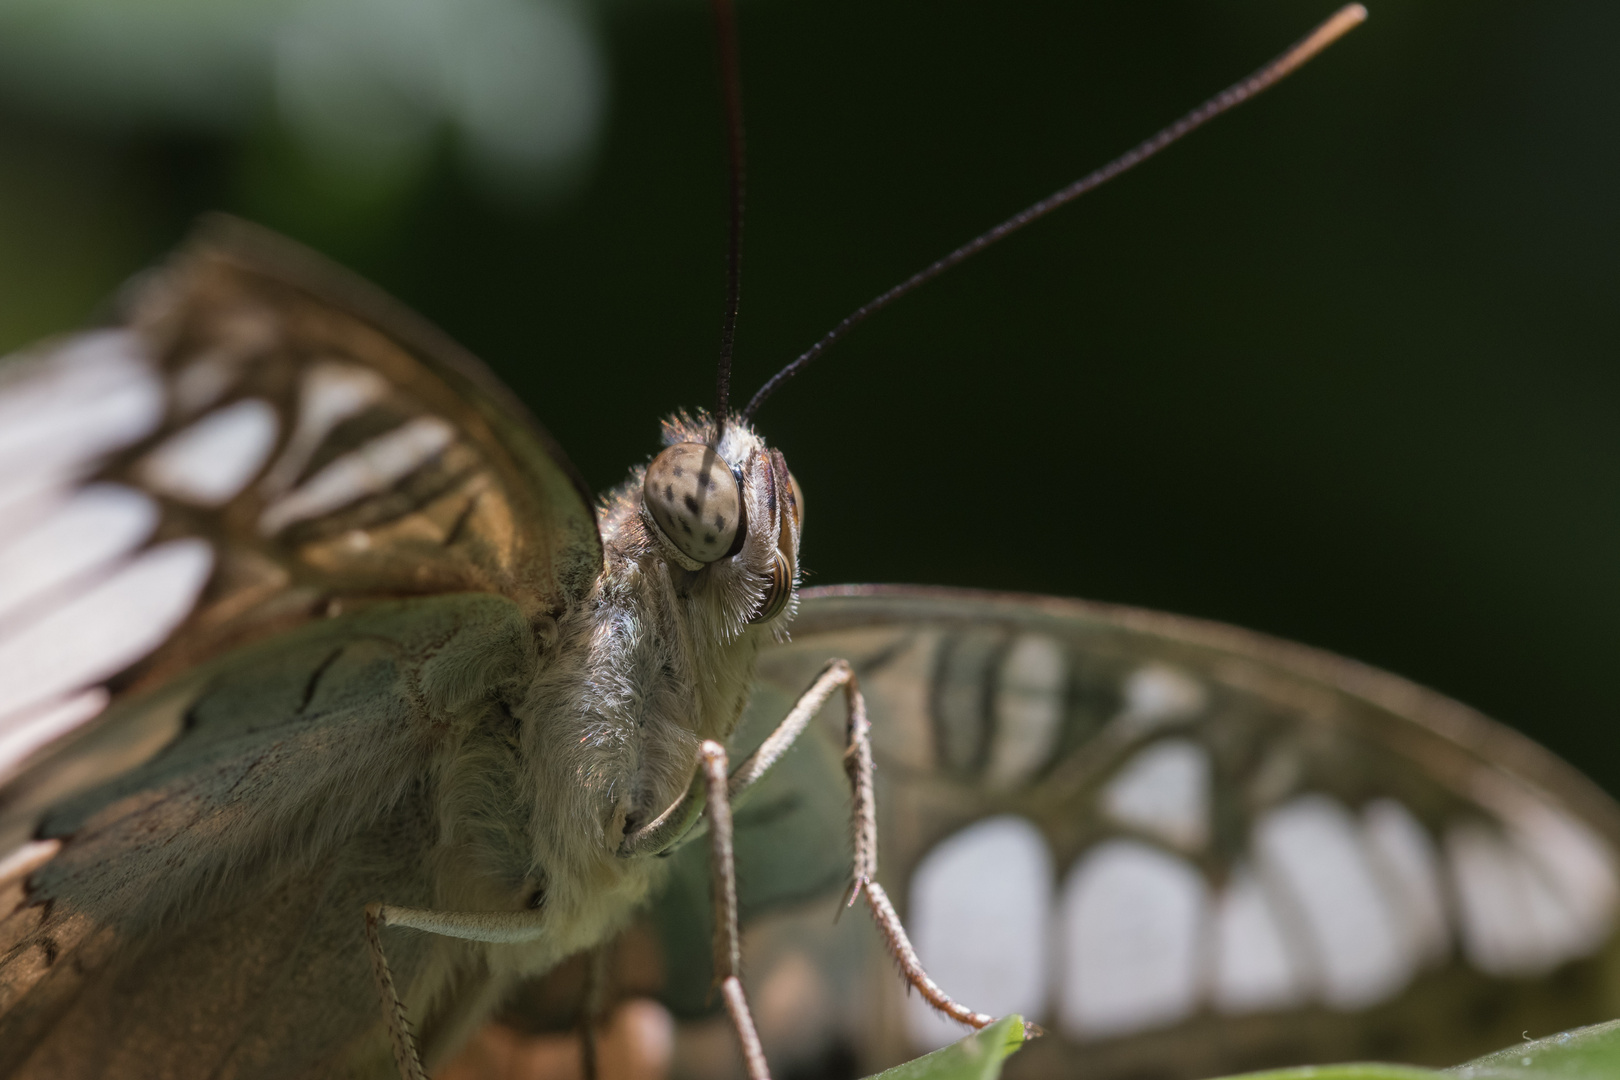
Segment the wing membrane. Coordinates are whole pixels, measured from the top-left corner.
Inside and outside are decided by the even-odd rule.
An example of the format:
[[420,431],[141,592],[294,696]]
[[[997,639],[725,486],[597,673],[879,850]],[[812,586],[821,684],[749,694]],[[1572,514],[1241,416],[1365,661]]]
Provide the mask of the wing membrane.
[[[1613,979],[1620,880],[1620,812],[1601,790],[1535,745],[1454,702],[1354,662],[1228,627],[1108,605],[949,591],[874,587],[807,590],[789,644],[763,655],[743,743],[767,729],[831,656],[850,659],[866,691],[878,764],[881,878],[904,908],[924,960],[947,988],[981,1010],[1025,1012],[1052,1033],[1008,1064],[1016,1072],[1069,1076],[1196,1076],[1269,1065],[1366,1058],[1452,1063],[1528,1031],[1551,1031],[1611,1015],[1620,1001]],[[811,744],[794,751],[754,804],[779,809],[756,829],[739,813],[739,876],[751,919],[750,970],[755,986],[797,986],[799,998],[781,1013],[802,1021],[762,1031],[777,1060],[808,1062],[851,1051],[865,1073],[955,1037],[904,995],[879,947],[863,928],[830,927],[828,876],[845,865],[837,755],[842,719],[833,708]],[[695,1010],[695,985],[670,999]],[[797,839],[791,857],[781,856],[783,828]]]
[[[384,1076],[392,1068],[371,981],[360,912],[380,896],[430,907],[435,901],[432,855],[439,841],[428,780],[446,748],[498,714],[497,696],[517,697],[532,675],[536,655],[529,626],[514,602],[490,595],[464,594],[381,603],[351,615],[315,622],[230,654],[150,694],[120,701],[79,741],[36,762],[11,789],[16,811],[41,821],[34,835],[61,848],[53,860],[0,891],[0,1074],[17,1077],[327,1075],[366,1065]],[[396,967],[425,999],[417,1010],[432,1030],[452,1021],[455,1004],[475,995],[483,970],[462,943],[421,939],[401,941]],[[445,990],[453,974],[463,980],[454,1002]]]

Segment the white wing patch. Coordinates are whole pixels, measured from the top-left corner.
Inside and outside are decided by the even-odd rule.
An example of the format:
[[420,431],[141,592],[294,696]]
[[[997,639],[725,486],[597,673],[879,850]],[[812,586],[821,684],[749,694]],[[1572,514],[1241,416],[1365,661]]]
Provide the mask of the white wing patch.
[[1448,830],[1445,847],[1454,876],[1464,950],[1472,964],[1487,973],[1506,976],[1530,976],[1544,973],[1569,956],[1585,952],[1582,929],[1541,872],[1532,857],[1507,838],[1480,822],[1465,822]]
[[1208,891],[1202,876],[1187,860],[1136,841],[1112,840],[1094,847],[1067,876],[1060,904],[1060,953],[1062,965],[1058,1017],[1064,1032],[1077,1039],[1122,1035],[1173,1023],[1196,1010],[1203,986],[1203,958],[1210,911]]
[[387,383],[379,374],[356,365],[327,362],[313,365],[301,378],[298,418],[285,448],[262,482],[264,491],[270,495],[279,495],[291,487],[327,436],[342,422],[384,398],[388,391]]
[[1294,964],[1276,907],[1250,869],[1239,865],[1217,903],[1215,922],[1215,970],[1212,995],[1218,1011],[1237,1014],[1292,1007],[1303,1003],[1309,997],[1301,974]]
[[1428,832],[1404,806],[1393,799],[1383,798],[1370,802],[1362,811],[1364,833],[1372,862],[1392,900],[1407,949],[1422,962],[1442,961],[1451,949],[1451,938],[1442,871],[1435,845]]
[[1125,715],[1132,725],[1150,729],[1195,717],[1203,712],[1207,703],[1207,691],[1200,681],[1177,669],[1156,663],[1139,669],[1126,678],[1124,689]]
[[50,497],[53,491],[76,478],[110,452],[131,444],[156,428],[164,414],[163,388],[136,336],[129,331],[102,331],[78,335],[38,358],[20,357],[0,382],[0,523],[15,524],[21,506]]
[[1024,782],[1046,763],[1060,733],[1064,713],[1069,667],[1065,652],[1057,640],[1042,634],[1024,634],[1015,639],[1000,665],[993,706],[995,722],[985,780],[992,788],[1007,789]]
[[[159,524],[157,502],[130,486],[101,482],[79,486],[110,455],[152,434],[164,420],[164,383],[135,333],[121,330],[81,333],[0,367],[0,701],[0,779],[9,775],[35,751],[89,721],[106,707],[109,693],[95,684],[147,656],[188,616],[213,566],[213,549],[201,539],[179,539],[142,551]],[[243,439],[194,438],[188,455],[198,476],[219,478],[230,464],[240,474]],[[185,446],[184,434],[163,446]],[[263,430],[263,417],[245,422]],[[191,430],[208,432],[208,419]]]
[[158,521],[158,509],[151,499],[125,486],[110,484],[92,484],[80,490],[8,543],[0,544],[0,636],[21,611],[47,600],[77,579],[102,570],[149,538]]
[[1367,855],[1357,821],[1342,804],[1322,794],[1301,795],[1264,815],[1256,825],[1253,843],[1261,873],[1284,890],[1299,912],[1310,942],[1312,980],[1321,999],[1332,1008],[1357,1009],[1385,999],[1402,989],[1415,972],[1415,958],[1403,949],[1403,937]]
[[[985,819],[947,838],[925,856],[912,877],[910,921],[923,964],[951,991],[992,1011],[1056,1021],[1067,1036],[1080,1041],[1113,1038],[1169,1026],[1206,1007],[1230,1016],[1297,1008],[1315,1002],[1340,1010],[1362,1009],[1397,996],[1422,969],[1449,960],[1458,936],[1467,962],[1489,976],[1536,976],[1601,947],[1612,927],[1616,877],[1606,849],[1582,825],[1549,806],[1523,801],[1506,827],[1476,819],[1455,824],[1445,834],[1444,856],[1413,813],[1391,798],[1373,799],[1356,815],[1334,798],[1314,792],[1296,797],[1260,816],[1251,835],[1252,863],[1239,863],[1222,889],[1212,891],[1192,861],[1141,840],[1110,838],[1084,851],[1051,898],[1052,867],[1045,841],[1032,822],[1008,815]],[[1201,745],[1179,738],[1159,741],[1138,752],[1102,791],[1104,810],[1117,821],[1178,845],[1187,841],[1189,820],[1208,828],[1209,759]],[[918,1051],[946,1044],[957,1032],[913,999],[907,1005],[907,1026]],[[1035,944],[1048,926],[1057,941],[1049,990],[1035,978],[1047,962]]]
[[1210,804],[1212,771],[1208,753],[1196,743],[1185,739],[1163,739],[1140,751],[1124,765],[1103,790],[1101,800],[1104,811],[1118,823],[1142,830],[1182,850],[1197,851],[1204,847],[1210,836]]
[[1542,974],[1566,960],[1595,953],[1612,932],[1620,886],[1614,859],[1604,842],[1583,823],[1516,790],[1499,773],[1482,772],[1475,778],[1474,793],[1481,804],[1492,809],[1508,826],[1505,834],[1479,821],[1463,821],[1449,828],[1443,840],[1465,955],[1479,970],[1507,977]]
[[407,476],[454,442],[455,428],[440,417],[422,416],[408,421],[388,433],[374,438],[355,450],[329,463],[301,486],[267,506],[260,519],[260,530],[268,536],[290,525],[336,510],[370,495],[380,493]]
[[266,401],[252,398],[238,401],[210,413],[188,427],[172,435],[143,458],[136,467],[137,476],[152,489],[185,502],[203,506],[221,506],[240,492],[257,474],[273,449],[279,426],[274,408]]
[[[971,986],[973,1007],[999,1016],[1013,1012],[1034,1016],[1043,1011],[1049,979],[1044,929],[1050,921],[1053,886],[1053,861],[1042,833],[1026,819],[1010,815],[987,818],[951,836],[931,850],[918,865],[910,881],[908,922],[914,946],[925,967],[943,987]],[[960,1025],[944,1020],[916,996],[907,1000],[906,1021],[912,1042],[920,1051],[946,1045],[962,1037]]]
[[35,619],[7,627],[0,639],[0,670],[6,677],[0,688],[0,734],[10,733],[18,713],[78,692],[91,683],[115,674],[154,650],[189,613],[213,566],[212,547],[200,539],[188,538],[157,545],[129,561],[106,578]]
[[[1179,732],[1209,711],[1211,687],[1185,669],[1156,661],[1130,670],[1120,685],[1123,702],[1108,727],[1135,746],[1111,775],[1103,774],[1081,819],[1090,834],[1054,897],[1041,891],[1052,872],[1034,824],[1005,814],[962,829],[923,856],[912,880],[912,914],[923,963],[954,993],[995,1013],[1014,1011],[1055,1025],[1076,1041],[1103,1040],[1166,1028],[1202,1011],[1234,1016],[1321,1006],[1349,1013],[1395,999],[1424,971],[1463,960],[1487,976],[1536,976],[1604,947],[1620,909],[1620,867],[1603,836],[1499,773],[1482,769],[1469,792],[1486,813],[1440,828],[1386,795],[1352,808],[1309,787],[1304,746],[1276,739],[1244,764],[1223,808],[1255,814],[1244,852],[1224,882],[1211,883],[1201,865],[1215,836],[1217,768],[1210,745]],[[1048,762],[1064,730],[1074,674],[1065,644],[1050,634],[1026,631],[1011,638],[963,633],[951,640],[935,695],[936,728],[909,730],[892,751],[897,760],[936,735],[946,742],[938,756],[958,768],[981,752],[986,790],[1015,792]],[[905,1006],[912,1043],[920,1051],[946,1043],[956,1032],[914,999]],[[898,680],[893,660],[874,673],[873,700],[881,706],[942,670],[925,666]],[[1053,973],[1044,995],[1028,987],[1045,960],[1026,949],[1050,925]],[[936,640],[920,635],[914,652],[940,653]]]
[[13,716],[0,725],[0,783],[6,782],[33,753],[58,738],[67,734],[101,713],[109,703],[110,695],[103,687],[94,687],[81,693],[56,700],[45,706]]
[[1612,928],[1620,887],[1612,855],[1601,839],[1584,824],[1545,805],[1521,797],[1508,818],[1517,845],[1526,852],[1545,877],[1568,913],[1569,955],[1586,955],[1599,949]]
[[0,859],[0,890],[34,871],[55,856],[62,846],[60,839],[32,841],[25,843]]

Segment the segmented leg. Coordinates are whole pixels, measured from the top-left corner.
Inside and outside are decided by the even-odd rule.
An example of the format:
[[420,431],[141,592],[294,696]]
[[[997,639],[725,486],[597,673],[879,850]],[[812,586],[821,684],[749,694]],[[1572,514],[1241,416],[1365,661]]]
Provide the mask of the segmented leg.
[[374,903],[365,908],[366,935],[396,1063],[402,1080],[428,1080],[409,1023],[403,1003],[397,991],[381,940],[382,927],[397,926],[472,941],[511,943],[533,940],[543,933],[540,911],[504,912],[451,912],[406,908]]
[[724,747],[708,739],[700,749],[701,766],[707,789],[711,847],[712,890],[714,905],[714,970],[724,1003],[738,1037],[750,1080],[769,1080],[769,1071],[740,979],[741,964],[730,797],[728,792],[727,757]]
[[[883,887],[875,881],[877,869],[877,831],[870,726],[857,677],[848,662],[841,659],[830,662],[763,744],[730,775],[724,789],[734,803],[752,787],[804,731],[813,717],[838,689],[844,690],[848,716],[844,760],[852,791],[851,831],[854,856],[851,881],[843,899],[843,907],[851,907],[863,893],[879,929],[904,978],[933,1007],[952,1019],[980,1029],[996,1018],[967,1008],[951,999],[927,973],[919,961],[900,920]],[[715,788],[711,781],[709,796],[712,804]],[[717,930],[716,948],[721,947]]]
[[848,663],[840,659],[829,666],[822,679],[835,678],[844,689],[847,709],[845,769],[851,783],[852,799],[851,819],[853,862],[851,882],[844,896],[844,908],[851,907],[864,892],[874,919],[905,980],[935,1009],[956,1021],[981,1029],[996,1018],[970,1009],[952,1000],[929,976],[916,955],[902,923],[882,886],[875,879],[877,868],[877,833],[873,761],[870,740],[870,725],[858,680]]
[[375,978],[382,1001],[394,1057],[402,1080],[427,1080],[413,1037],[409,1029],[404,1005],[397,992],[380,938],[382,905],[374,903],[367,906],[365,913],[367,939],[370,950]]

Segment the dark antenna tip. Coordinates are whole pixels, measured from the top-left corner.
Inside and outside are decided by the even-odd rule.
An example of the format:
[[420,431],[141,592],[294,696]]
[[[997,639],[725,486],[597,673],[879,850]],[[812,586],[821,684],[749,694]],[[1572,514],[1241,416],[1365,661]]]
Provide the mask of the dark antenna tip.
[[1000,240],[1150,158],[1214,118],[1253,97],[1296,70],[1367,18],[1368,11],[1360,2],[1345,5],[1283,54],[1213,97],[1114,160],[1016,214],[939,259],[852,312],[803,353],[776,373],[758,390],[739,416],[748,423],[763,403],[777,389],[870,316]]
[[745,177],[745,152],[737,21],[732,0],[711,0],[727,135],[729,184],[729,224],[726,299],[722,325],[716,383],[714,445],[718,447],[728,417],[731,368],[740,298],[740,283]]

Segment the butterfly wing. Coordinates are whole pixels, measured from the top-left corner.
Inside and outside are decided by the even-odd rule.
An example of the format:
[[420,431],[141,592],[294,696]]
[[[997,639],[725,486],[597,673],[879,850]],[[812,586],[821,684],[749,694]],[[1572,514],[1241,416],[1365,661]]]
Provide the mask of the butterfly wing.
[[[376,1019],[358,914],[367,900],[428,903],[423,853],[433,848],[420,776],[438,748],[530,679],[559,612],[580,597],[600,568],[601,550],[587,491],[563,456],[474,360],[372,290],[284,241],[225,219],[210,222],[184,252],[130,288],[117,326],[72,336],[0,365],[0,853],[0,1071],[9,1075],[298,1074],[369,1052],[354,1039]],[[425,962],[423,945],[401,946],[406,979]]]
[[[1451,1063],[1519,1037],[1610,1017],[1620,1005],[1615,979],[1620,809],[1591,782],[1529,741],[1459,705],[1398,678],[1321,652],[1201,621],[1083,602],[934,590],[858,587],[806,590],[790,643],[763,654],[742,745],[766,731],[831,656],[852,661],[867,698],[878,770],[879,874],[902,909],[924,962],[947,989],[980,1010],[1024,1013],[1050,1032],[1009,1064],[1028,1075],[1194,1077],[1269,1065],[1365,1058]],[[959,1034],[906,995],[864,919],[831,920],[832,898],[848,873],[840,710],[835,706],[738,818],[740,887],[749,921],[749,971],[766,1044],[780,1068],[843,1062],[862,1074],[946,1042]],[[678,877],[661,917],[673,953],[702,905],[695,875]],[[676,981],[668,995],[678,1012],[699,1012],[700,984]],[[680,1045],[697,1062],[715,1042],[692,1035]]]
[[[118,698],[145,691],[245,644],[380,599],[474,591],[506,596],[538,627],[583,593],[601,566],[601,549],[587,490],[564,456],[478,362],[385,297],[300,248],[243,222],[212,219],[186,250],[130,287],[119,326],[67,338],[9,361],[0,372],[0,779],[19,770],[39,748],[80,727]],[[0,851],[11,851],[28,821],[9,788],[0,804]]]

